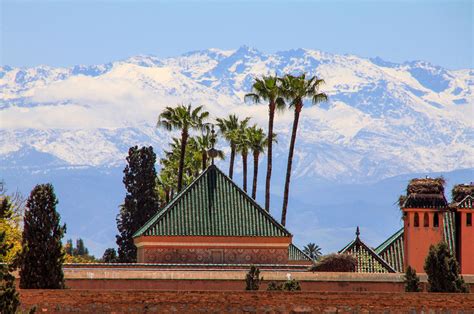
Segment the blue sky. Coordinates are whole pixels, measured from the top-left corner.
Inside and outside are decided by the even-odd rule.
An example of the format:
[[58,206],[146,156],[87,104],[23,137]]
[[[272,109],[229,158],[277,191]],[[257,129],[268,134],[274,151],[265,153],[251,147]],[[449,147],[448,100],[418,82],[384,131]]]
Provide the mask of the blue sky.
[[211,48],[235,49],[242,45],[248,45],[265,52],[271,52],[296,48],[311,48],[336,53],[348,53],[368,57],[379,56],[387,60],[397,62],[422,59],[452,69],[473,67],[473,1],[271,1],[107,1],[14,1],[2,0],[1,5],[1,65],[30,66],[41,64],[57,66],[68,66],[76,64],[97,64],[125,58],[137,54],[151,54],[163,57],[176,55],[189,51]]

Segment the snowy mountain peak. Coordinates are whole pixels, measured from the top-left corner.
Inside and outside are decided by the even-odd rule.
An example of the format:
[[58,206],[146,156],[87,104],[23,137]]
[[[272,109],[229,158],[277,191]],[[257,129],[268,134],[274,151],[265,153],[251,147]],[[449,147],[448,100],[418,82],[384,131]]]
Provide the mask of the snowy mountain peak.
[[[250,89],[254,78],[261,75],[305,72],[326,79],[322,90],[330,96],[330,101],[318,107],[311,107],[309,101],[303,112],[298,138],[295,165],[295,179],[321,178],[332,180],[370,181],[405,173],[425,171],[443,171],[474,167],[473,154],[474,128],[472,124],[474,79],[472,69],[452,71],[423,61],[414,61],[397,64],[378,57],[369,59],[351,55],[337,55],[309,49],[295,49],[268,54],[247,46],[232,50],[210,49],[190,52],[176,57],[160,58],[150,55],[139,55],[124,60],[89,66],[79,65],[67,68],[43,66],[28,68],[0,67],[0,159],[8,166],[19,155],[18,164],[25,160],[25,167],[31,167],[31,159],[26,157],[44,154],[41,158],[53,164],[104,166],[121,164],[128,147],[135,144],[153,144],[159,153],[168,140],[168,134],[155,128],[156,119],[163,107],[180,103],[203,104],[213,117],[234,113],[244,116],[251,116],[256,123],[266,127],[267,113],[266,104],[254,105],[244,104],[243,97]],[[284,164],[292,119],[291,111],[277,115],[276,126],[280,139],[275,149],[276,163]]]

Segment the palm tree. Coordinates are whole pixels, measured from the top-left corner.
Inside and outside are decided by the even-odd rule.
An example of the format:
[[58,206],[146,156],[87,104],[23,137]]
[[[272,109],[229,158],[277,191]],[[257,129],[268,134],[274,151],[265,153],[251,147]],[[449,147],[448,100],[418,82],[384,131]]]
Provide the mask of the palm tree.
[[289,188],[291,177],[291,173],[294,150],[299,119],[301,111],[303,107],[303,100],[306,98],[311,98],[313,104],[317,104],[329,100],[326,94],[319,91],[320,87],[325,81],[314,76],[308,79],[306,77],[306,73],[299,76],[286,75],[284,78],[280,79],[283,92],[285,98],[289,103],[290,107],[294,108],[294,119],[290,143],[287,167],[282,210],[281,222],[283,226],[285,226],[289,193]]
[[314,261],[318,260],[321,256],[322,255],[320,247],[314,243],[307,243],[309,244],[304,247],[303,252],[306,254]]
[[[267,148],[268,142],[267,138],[262,128],[260,128],[254,125],[248,129],[248,133],[249,146],[252,152],[253,156],[253,177],[252,194],[252,198],[256,200],[256,195],[258,172],[258,162],[260,154],[264,153],[266,146]],[[276,134],[273,134],[274,138],[272,142],[276,142],[275,137],[276,139]]]
[[239,119],[236,115],[232,114],[225,118],[217,118],[216,120],[217,124],[223,137],[229,142],[231,150],[230,158],[229,171],[229,176],[232,180],[233,176],[233,172],[235,159],[237,134],[236,130],[238,130],[242,124],[246,126],[250,118],[248,117],[241,121]]
[[186,146],[189,135],[189,131],[193,129],[202,129],[205,122],[209,115],[208,111],[202,111],[203,107],[199,106],[193,109],[191,105],[186,106],[184,105],[180,105],[174,108],[172,107],[166,107],[164,111],[159,116],[157,126],[162,127],[168,130],[181,130],[181,146],[179,163],[177,188],[178,192],[182,189],[184,165]]
[[243,190],[247,193],[247,171],[248,167],[247,166],[248,154],[250,146],[249,135],[249,128],[246,127],[247,122],[241,123],[239,128],[234,131],[234,135],[236,146],[236,151],[240,153],[242,158],[243,174]]
[[285,109],[285,104],[284,99],[282,96],[282,91],[279,85],[279,79],[275,76],[263,76],[261,79],[257,78],[252,86],[252,92],[246,95],[245,96],[245,100],[249,100],[258,103],[262,101],[268,101],[269,113],[268,127],[267,150],[268,150],[267,157],[267,169],[265,189],[265,209],[268,213],[270,209],[270,191],[272,167],[272,147],[273,131],[274,117],[276,109]]
[[[200,158],[202,166],[202,170],[205,170],[209,165],[208,154],[208,150],[212,148],[211,138],[212,136],[209,131],[209,128],[206,128],[205,132],[202,133],[202,135],[195,137],[194,145],[196,145],[195,150],[200,154]],[[215,149],[217,155],[216,157],[222,160],[225,156],[223,151],[218,149]]]

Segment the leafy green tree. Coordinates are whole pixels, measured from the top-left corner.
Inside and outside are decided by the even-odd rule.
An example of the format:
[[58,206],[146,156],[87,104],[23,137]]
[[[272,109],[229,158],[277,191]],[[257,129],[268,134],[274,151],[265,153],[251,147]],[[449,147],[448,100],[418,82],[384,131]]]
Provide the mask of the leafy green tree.
[[24,226],[22,240],[23,249],[20,258],[20,288],[25,289],[59,289],[64,288],[64,278],[62,269],[62,265],[64,261],[64,253],[61,240],[66,230],[66,225],[60,226],[60,216],[56,210],[56,206],[58,202],[52,184],[42,184],[36,186],[32,191],[27,201],[24,222]]
[[288,158],[283,201],[281,221],[282,225],[285,227],[289,194],[289,189],[291,178],[292,165],[296,139],[298,125],[301,111],[303,107],[305,98],[311,98],[313,104],[315,104],[329,100],[326,94],[319,91],[320,87],[325,81],[314,76],[308,79],[306,78],[306,74],[302,74],[299,76],[287,75],[280,80],[283,96],[287,100],[290,107],[294,109],[294,117],[291,137]]
[[265,209],[268,213],[270,209],[270,190],[271,184],[272,162],[272,139],[274,139],[273,130],[275,111],[278,109],[282,110],[285,109],[285,103],[277,76],[264,76],[261,78],[256,78],[254,83],[252,86],[252,92],[246,95],[245,96],[245,100],[254,102],[255,103],[259,103],[267,100],[269,113],[268,125],[267,150],[268,150],[267,157],[267,168],[265,190]]
[[304,247],[303,252],[306,254],[314,261],[316,261],[322,256],[321,249],[319,246],[314,243],[309,243]]
[[[18,294],[16,290],[14,281],[15,279],[11,272],[13,267],[7,263],[5,263],[7,256],[14,245],[7,242],[5,231],[0,231],[0,303],[0,310],[5,313],[16,313],[18,307],[20,303]],[[0,221],[8,220],[13,216],[12,205],[7,197],[2,196],[0,199]]]
[[417,277],[416,270],[414,269],[410,266],[408,266],[406,270],[404,278],[405,286],[405,291],[408,292],[419,292],[421,291],[420,284],[420,279],[418,275]]
[[71,255],[71,256],[73,255],[73,251],[74,249],[72,239],[68,239],[64,248],[65,248],[65,251],[66,255]]
[[84,241],[80,238],[76,240],[76,248],[73,255],[83,256],[88,255],[88,249],[85,247],[84,242]]
[[101,260],[104,263],[116,263],[118,258],[117,259],[117,254],[115,249],[113,248],[107,248],[104,252],[104,253]]
[[430,246],[429,252],[425,262],[424,269],[428,277],[428,292],[469,292],[469,289],[460,274],[460,270],[459,265],[454,257],[452,256],[448,246],[445,242],[440,242],[439,244]]
[[170,131],[173,130],[181,130],[181,146],[179,163],[177,187],[178,191],[181,191],[183,184],[183,176],[185,157],[186,146],[190,130],[195,129],[201,130],[204,126],[209,114],[207,111],[202,111],[203,107],[199,106],[193,109],[191,105],[186,106],[184,105],[180,105],[174,108],[172,107],[166,107],[164,111],[159,116],[157,125]]
[[124,175],[123,182],[127,191],[123,205],[121,206],[120,213],[117,218],[117,226],[120,234],[117,237],[118,253],[120,262],[129,263],[136,261],[136,248],[133,242],[133,234],[150,219],[153,214],[157,211],[159,203],[156,188],[156,172],[155,168],[156,156],[151,146],[139,148],[135,146],[130,148],[127,158],[127,164],[124,170]]
[[245,290],[259,290],[260,283],[263,279],[263,276],[261,279],[260,274],[260,270],[256,267],[252,265],[249,271],[246,275],[246,286]]
[[240,128],[245,127],[250,119],[249,116],[241,121],[239,119],[236,115],[232,114],[225,118],[216,118],[217,126],[219,127],[220,133],[229,144],[231,149],[229,168],[229,176],[232,180],[233,176],[234,164],[235,160],[235,156],[237,149],[237,141]]

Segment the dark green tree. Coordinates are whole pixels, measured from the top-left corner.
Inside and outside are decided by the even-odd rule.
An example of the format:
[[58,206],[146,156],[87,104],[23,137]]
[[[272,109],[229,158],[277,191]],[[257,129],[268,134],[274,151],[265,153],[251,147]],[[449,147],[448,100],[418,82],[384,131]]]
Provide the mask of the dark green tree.
[[20,267],[20,288],[25,289],[59,289],[64,288],[64,278],[62,269],[62,265],[64,261],[64,253],[61,240],[66,230],[66,225],[60,226],[60,216],[56,210],[56,206],[58,202],[52,184],[42,184],[36,186],[32,191],[27,201],[26,209],[24,219],[24,226],[22,240],[22,244],[23,250],[19,259]]
[[74,251],[73,253],[74,249],[72,239],[68,239],[65,246],[65,253],[69,255],[73,255]]
[[156,156],[151,146],[139,148],[135,146],[129,149],[129,153],[126,159],[128,164],[125,166],[123,182],[127,192],[125,198],[124,203],[121,207],[120,213],[117,218],[117,226],[120,234],[117,237],[118,252],[119,262],[130,263],[136,261],[136,248],[133,242],[133,234],[149,220],[153,214],[157,211],[159,204],[158,196],[156,187],[157,177],[155,168]]
[[[19,300],[19,296],[15,288],[14,277],[11,273],[12,269],[11,265],[4,264],[3,262],[9,251],[12,247],[12,244],[6,243],[6,231],[0,231],[0,261],[2,262],[0,265],[0,309],[2,313],[15,313],[20,303]],[[8,219],[12,216],[11,206],[12,206],[7,197],[2,198],[4,199],[0,199],[0,219]]]
[[458,263],[454,257],[452,256],[448,246],[445,242],[440,242],[439,244],[430,246],[429,252],[425,262],[424,269],[428,277],[428,292],[467,292],[470,290],[460,275],[460,268]]
[[420,283],[420,279],[418,275],[417,277],[416,270],[414,269],[410,266],[408,266],[405,273],[404,279],[405,287],[405,291],[408,292],[420,292],[421,290]]
[[260,282],[263,278],[264,277],[260,278],[260,270],[256,267],[252,265],[249,271],[246,275],[246,286],[245,290],[259,290]]
[[104,252],[101,262],[106,263],[116,263],[118,258],[117,259],[117,254],[115,249],[113,248],[107,248]]
[[314,243],[307,243],[309,244],[304,247],[303,252],[306,254],[314,261],[316,261],[322,256],[321,249],[319,246]]
[[80,238],[76,240],[76,248],[74,251],[74,255],[83,256],[88,255],[88,249],[85,247],[84,242],[84,241]]

